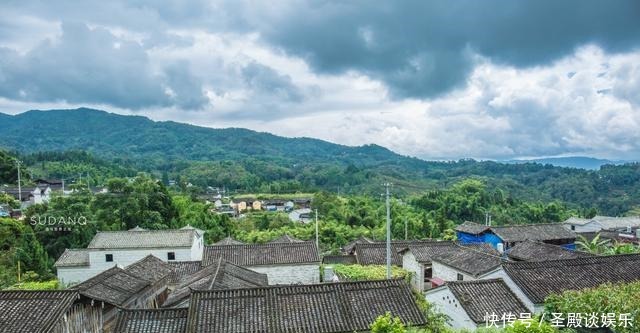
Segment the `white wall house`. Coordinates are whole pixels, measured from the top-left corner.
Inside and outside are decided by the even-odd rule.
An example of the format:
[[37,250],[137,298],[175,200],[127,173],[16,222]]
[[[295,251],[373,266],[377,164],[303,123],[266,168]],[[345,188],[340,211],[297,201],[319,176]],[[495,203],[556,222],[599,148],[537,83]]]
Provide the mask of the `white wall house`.
[[177,230],[147,230],[140,228],[136,228],[126,231],[98,232],[86,249],[67,249],[61,256],[55,264],[59,281],[66,285],[82,282],[114,266],[125,267],[149,255],[153,255],[167,262],[174,261],[188,261],[201,260],[204,246],[203,231],[190,227]]
[[449,282],[443,286],[427,291],[425,295],[426,300],[435,307],[437,311],[446,315],[450,318],[449,325],[456,329],[474,330],[481,327],[486,327],[490,322],[485,315],[496,315],[498,319],[507,314],[511,314],[519,317],[529,311],[503,280],[498,279],[455,282]]
[[635,228],[640,227],[640,217],[637,216],[627,217],[596,216],[591,219],[572,217],[564,221],[563,224],[566,228],[577,233],[590,232],[598,232],[604,229],[609,230],[624,230],[628,228]]
[[236,265],[267,275],[269,285],[284,284],[311,284],[320,282],[320,265],[321,261],[316,246],[314,242],[276,242],[261,244],[214,245],[205,247],[203,262],[204,266],[214,263],[221,258]]
[[423,242],[410,245],[399,252],[402,256],[402,264],[403,268],[413,273],[411,283],[414,289],[418,291],[430,290],[433,286],[438,286],[447,281],[475,280],[487,278],[494,272],[500,269],[501,260],[498,253],[489,244],[476,244],[462,245],[455,242]]

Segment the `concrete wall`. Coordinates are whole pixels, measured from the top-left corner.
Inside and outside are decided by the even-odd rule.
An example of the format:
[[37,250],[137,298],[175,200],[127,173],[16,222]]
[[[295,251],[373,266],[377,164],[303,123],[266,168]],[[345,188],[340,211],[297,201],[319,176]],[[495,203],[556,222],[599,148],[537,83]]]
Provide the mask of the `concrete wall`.
[[[598,223],[594,221],[591,221],[584,225],[574,225],[569,223],[565,223],[564,226],[569,230],[573,231],[577,233],[586,232],[599,232],[602,228],[602,226]],[[570,226],[575,226],[575,230],[572,230]]]
[[261,273],[267,274],[269,285],[286,284],[312,284],[320,282],[320,263],[314,263],[312,264],[278,265],[245,266],[245,268]]
[[[116,265],[123,268],[149,255],[153,255],[164,261],[168,261],[168,252],[175,252],[175,261],[186,261],[201,260],[204,246],[202,236],[194,242],[191,248],[178,248],[132,249],[104,250],[89,250],[89,256],[90,266],[74,267],[57,267],[57,273],[58,279],[66,285],[82,282]],[[106,254],[113,254],[113,262],[106,262]]]
[[[100,273],[106,269],[93,269],[89,266],[83,266],[81,267],[57,267],[57,277],[60,282],[65,286],[73,285],[84,281]],[[111,266],[107,268],[113,267],[114,265]]]
[[433,276],[444,280],[445,281],[457,281],[457,275],[458,273],[463,275],[463,281],[468,281],[477,280],[477,278],[473,276],[463,272],[457,270],[453,268],[436,261],[432,262],[433,272]]
[[424,291],[424,265],[419,263],[411,252],[412,251],[407,251],[403,256],[403,268],[412,273],[411,284],[414,289],[421,292]]
[[428,291],[425,294],[426,301],[434,305],[435,310],[448,316],[450,319],[448,323],[452,327],[456,329],[465,329],[474,330],[478,327],[470,318],[462,307],[457,299],[446,286]]

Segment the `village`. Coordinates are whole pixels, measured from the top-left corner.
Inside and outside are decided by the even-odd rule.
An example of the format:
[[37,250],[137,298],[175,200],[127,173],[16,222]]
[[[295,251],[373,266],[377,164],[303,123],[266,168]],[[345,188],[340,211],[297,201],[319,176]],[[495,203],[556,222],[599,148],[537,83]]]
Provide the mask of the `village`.
[[[592,218],[572,218],[554,223],[493,226],[489,218],[482,223],[466,221],[455,228],[455,240],[422,239],[385,241],[362,237],[353,239],[336,253],[321,253],[317,239],[299,239],[287,234],[265,243],[245,243],[229,237],[209,245],[205,244],[205,231],[188,225],[179,229],[150,230],[140,227],[122,231],[98,231],[86,248],[67,248],[55,263],[57,278],[64,290],[9,290],[0,292],[0,332],[100,332],[129,333],[168,332],[185,333],[208,332],[350,332],[369,331],[371,324],[388,312],[409,326],[419,328],[429,325],[428,316],[419,304],[426,301],[433,311],[445,316],[447,325],[453,329],[472,330],[512,323],[516,320],[530,320],[544,312],[545,300],[550,296],[573,290],[583,290],[611,284],[640,282],[640,254],[594,254],[577,245],[578,240],[597,238],[604,242],[640,245],[640,217],[618,217],[596,216]],[[245,198],[222,201],[220,196],[210,199],[214,215],[229,212],[236,218],[248,211],[277,211],[296,214],[292,221],[311,223],[311,198],[267,199]],[[336,268],[353,265],[383,267],[388,264],[409,273],[405,276],[363,280],[349,277]],[[18,199],[35,204],[47,200],[55,182],[39,180],[35,188],[27,187]],[[621,325],[629,325],[628,314],[615,314]],[[17,197],[18,192],[4,192]]]

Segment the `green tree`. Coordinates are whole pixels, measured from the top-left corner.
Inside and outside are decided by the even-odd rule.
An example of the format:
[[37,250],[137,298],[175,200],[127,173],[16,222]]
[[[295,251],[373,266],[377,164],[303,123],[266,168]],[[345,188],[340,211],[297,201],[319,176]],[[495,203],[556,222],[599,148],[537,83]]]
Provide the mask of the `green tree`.
[[386,312],[386,314],[377,317],[375,321],[371,324],[370,329],[372,333],[406,333],[407,329],[399,317],[393,317],[390,312]]

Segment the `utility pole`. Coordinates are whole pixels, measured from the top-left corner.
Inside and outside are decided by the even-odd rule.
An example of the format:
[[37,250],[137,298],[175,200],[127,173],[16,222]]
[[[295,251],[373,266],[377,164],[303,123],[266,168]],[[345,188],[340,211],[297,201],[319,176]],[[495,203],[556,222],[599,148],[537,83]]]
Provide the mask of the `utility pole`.
[[17,169],[18,175],[18,194],[20,205],[22,205],[21,184],[21,171],[20,169],[22,161],[16,160]]
[[319,251],[319,228],[318,215],[318,211],[319,210],[315,209],[315,226],[316,246]]
[[387,279],[391,279],[391,226],[390,211],[389,188],[392,184],[388,183],[385,183],[386,201],[386,273]]
[[408,240],[408,221],[406,217],[404,218],[405,230],[405,240]]

